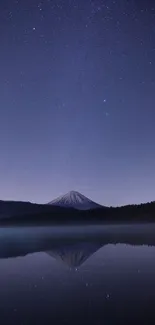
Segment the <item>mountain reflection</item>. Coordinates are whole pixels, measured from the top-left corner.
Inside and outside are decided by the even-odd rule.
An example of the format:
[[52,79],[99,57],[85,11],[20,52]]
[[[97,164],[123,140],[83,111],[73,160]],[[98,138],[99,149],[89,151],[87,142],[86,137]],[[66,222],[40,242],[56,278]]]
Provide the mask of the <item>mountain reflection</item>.
[[59,249],[54,249],[47,252],[48,254],[49,255],[57,260],[62,262],[72,269],[78,268],[79,267],[92,255],[103,246],[99,243],[90,243],[80,242],[78,243],[60,247]]
[[74,232],[71,228],[67,234],[66,229],[61,228],[61,232],[58,227],[57,230],[50,228],[41,228],[37,227],[31,228],[0,228],[0,259],[5,258],[17,257],[35,253],[44,252],[58,261],[65,263],[68,267],[73,268],[79,267],[98,250],[102,247],[109,244],[126,244],[138,246],[142,245],[155,246],[155,225],[142,225],[136,226],[132,226],[119,226],[115,227],[109,226],[102,228],[98,228],[98,230],[95,228],[86,232],[83,228],[74,228]]

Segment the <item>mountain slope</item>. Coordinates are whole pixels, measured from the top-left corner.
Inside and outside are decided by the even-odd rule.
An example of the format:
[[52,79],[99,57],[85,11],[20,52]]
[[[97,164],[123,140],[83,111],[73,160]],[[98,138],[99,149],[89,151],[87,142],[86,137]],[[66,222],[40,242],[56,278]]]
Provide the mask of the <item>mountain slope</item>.
[[70,191],[70,192],[62,196],[61,196],[47,204],[57,206],[61,207],[72,208],[79,210],[92,210],[97,209],[102,207],[102,206],[94,202],[78,192],[74,191]]

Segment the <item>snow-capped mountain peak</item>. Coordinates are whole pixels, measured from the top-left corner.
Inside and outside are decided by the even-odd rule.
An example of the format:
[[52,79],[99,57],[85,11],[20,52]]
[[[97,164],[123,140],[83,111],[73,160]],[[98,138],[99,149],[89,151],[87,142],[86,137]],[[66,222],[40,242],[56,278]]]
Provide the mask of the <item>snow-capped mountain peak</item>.
[[70,192],[62,196],[61,196],[54,200],[48,203],[51,205],[59,206],[69,208],[74,208],[78,210],[88,210],[100,208],[101,206],[98,204],[89,199],[80,193],[76,191],[70,191]]

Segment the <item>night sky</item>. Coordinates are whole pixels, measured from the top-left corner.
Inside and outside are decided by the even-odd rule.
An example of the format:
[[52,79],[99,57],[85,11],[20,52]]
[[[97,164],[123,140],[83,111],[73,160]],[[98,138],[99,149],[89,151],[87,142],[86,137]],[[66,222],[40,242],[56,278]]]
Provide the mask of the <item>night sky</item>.
[[0,0],[0,166],[0,199],[27,200],[40,203],[45,203],[60,195],[72,190],[76,190],[104,205],[118,205],[145,202],[155,200],[155,5],[154,1],[124,0],[113,1],[107,0]]

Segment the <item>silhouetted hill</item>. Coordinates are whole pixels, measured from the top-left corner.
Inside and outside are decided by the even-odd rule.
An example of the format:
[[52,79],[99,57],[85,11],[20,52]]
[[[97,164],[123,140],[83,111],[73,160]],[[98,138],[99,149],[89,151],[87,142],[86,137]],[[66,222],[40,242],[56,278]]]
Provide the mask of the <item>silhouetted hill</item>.
[[27,217],[30,215],[43,214],[47,215],[45,214],[63,213],[64,209],[60,207],[47,205],[39,204],[34,204],[29,202],[25,202],[7,201],[0,201],[0,219],[5,219],[17,217],[18,218],[24,218],[25,216]]
[[28,223],[29,224],[37,223],[40,224],[44,223],[63,224],[94,223],[112,223],[135,222],[150,222],[155,221],[155,202],[148,203],[139,205],[131,205],[120,207],[115,208],[111,207],[95,209],[91,210],[78,210],[71,208],[66,208],[50,205],[44,205],[34,204],[27,202],[14,202],[0,201],[0,220],[1,224],[11,223],[12,224],[17,223],[24,224]]

